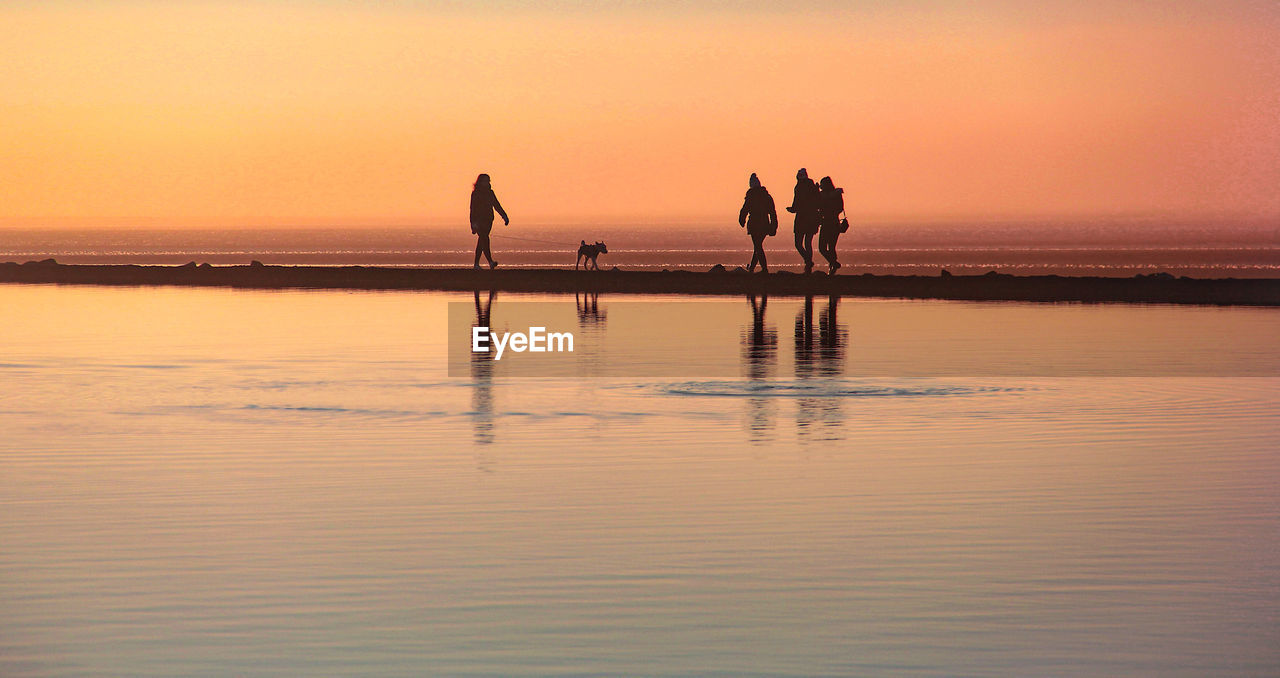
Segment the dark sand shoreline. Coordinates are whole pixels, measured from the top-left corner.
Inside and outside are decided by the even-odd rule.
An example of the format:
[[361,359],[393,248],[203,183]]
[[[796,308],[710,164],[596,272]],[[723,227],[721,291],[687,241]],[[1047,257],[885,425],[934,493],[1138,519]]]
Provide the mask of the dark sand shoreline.
[[0,283],[36,283],[140,286],[163,285],[275,289],[298,288],[379,290],[439,290],[456,291],[491,290],[540,293],[607,293],[725,295],[764,294],[783,296],[831,296],[1058,302],[1108,302],[1280,306],[1280,279],[1195,279],[1158,274],[1122,278],[1039,276],[1016,276],[1005,274],[920,276],[799,274],[787,272],[752,275],[740,270],[684,271],[579,271],[564,269],[507,269],[489,270],[352,266],[341,267],[245,265],[217,266],[63,265],[47,260],[40,262],[0,262]]

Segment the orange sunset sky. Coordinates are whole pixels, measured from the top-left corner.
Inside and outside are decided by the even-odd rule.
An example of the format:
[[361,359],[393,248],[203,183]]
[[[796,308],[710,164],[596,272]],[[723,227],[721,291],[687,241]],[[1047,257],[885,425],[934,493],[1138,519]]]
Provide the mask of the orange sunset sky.
[[798,166],[844,185],[851,215],[881,219],[1136,214],[1280,216],[1280,10],[1276,2],[809,2],[787,5],[764,2],[291,2],[9,2],[0,7],[0,226],[151,224],[173,226],[424,224],[464,222],[469,186],[478,171],[488,171],[515,224],[557,220],[733,218],[753,170],[785,206]]

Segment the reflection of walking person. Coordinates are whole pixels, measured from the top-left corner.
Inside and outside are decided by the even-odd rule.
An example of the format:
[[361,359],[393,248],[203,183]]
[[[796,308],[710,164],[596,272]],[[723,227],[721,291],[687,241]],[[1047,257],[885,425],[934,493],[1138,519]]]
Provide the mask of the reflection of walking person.
[[777,229],[777,216],[774,200],[760,182],[757,175],[752,173],[749,180],[750,187],[746,193],[743,206],[740,211],[739,218],[740,226],[745,226],[754,246],[753,258],[746,270],[753,271],[757,263],[760,263],[762,273],[768,273],[766,256],[763,247],[764,237],[776,235]]
[[[471,351],[470,356],[470,365],[473,382],[472,393],[472,407],[475,439],[478,444],[486,445],[494,442],[493,394],[492,387],[494,363],[492,353]],[[475,318],[474,327],[488,327],[492,326],[491,315],[496,295],[495,290],[488,290],[487,303],[482,302],[480,290],[474,290]]]
[[805,273],[811,272],[813,265],[812,237],[818,232],[819,224],[818,204],[819,200],[818,188],[808,176],[806,169],[802,168],[797,172],[797,183],[794,190],[793,204],[787,210],[795,214],[794,226],[795,244],[797,250],[803,258],[805,266]]
[[844,209],[844,204],[842,194],[844,189],[835,187],[831,177],[827,176],[822,179],[820,183],[821,191],[819,201],[820,225],[818,251],[827,261],[830,268],[828,273],[833,274],[842,266],[837,260],[836,251],[836,243],[847,222],[842,222],[840,216]]
[[505,225],[509,225],[509,218],[493,192],[489,174],[479,174],[473,188],[470,201],[470,214],[471,230],[477,237],[473,268],[478,268],[481,254],[485,257],[492,269],[499,263],[493,259],[490,249],[490,233],[494,219],[494,209],[502,217]]

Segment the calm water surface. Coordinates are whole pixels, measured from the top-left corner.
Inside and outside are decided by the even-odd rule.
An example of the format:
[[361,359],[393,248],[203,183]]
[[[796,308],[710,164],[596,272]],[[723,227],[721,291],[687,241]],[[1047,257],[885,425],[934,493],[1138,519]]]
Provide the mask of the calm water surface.
[[[445,358],[448,301],[472,302],[471,295],[0,286],[0,377],[0,675],[902,675],[1259,676],[1280,674],[1280,441],[1279,314],[1275,310],[844,300],[833,325],[820,298],[808,331],[803,300],[773,298],[761,318],[745,298],[726,336],[702,343],[709,360],[739,365],[739,376],[583,379],[504,378],[481,372],[449,378]],[[896,336],[941,336],[958,323],[984,325],[1061,356],[1063,337],[1036,328],[1184,327],[1119,348],[1151,364],[1216,364],[1216,373],[1197,376],[1070,377],[988,369],[979,376],[867,376],[864,348],[900,343],[903,364],[935,360],[944,342],[900,342]],[[580,318],[583,331],[607,332],[635,298],[605,297]],[[620,350],[595,358],[625,365],[630,354]],[[555,300],[509,295],[493,302]]]

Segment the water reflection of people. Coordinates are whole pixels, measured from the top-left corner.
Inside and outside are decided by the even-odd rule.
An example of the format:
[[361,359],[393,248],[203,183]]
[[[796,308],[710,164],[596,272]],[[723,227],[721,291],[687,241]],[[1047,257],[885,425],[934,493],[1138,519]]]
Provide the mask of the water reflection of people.
[[[767,302],[767,296],[750,295],[748,299],[752,310],[752,325],[742,331],[746,376],[749,381],[748,388],[754,391],[766,387],[765,382],[771,377],[777,358],[777,331],[768,328],[765,323],[765,313]],[[765,432],[773,428],[773,405],[771,399],[764,395],[747,398],[747,424],[752,440],[758,440],[764,437]]]
[[847,330],[838,323],[838,307],[841,298],[837,295],[830,295],[827,304],[819,318],[820,373],[826,376],[842,376],[844,372],[845,349],[847,345]]
[[[475,439],[478,444],[486,445],[494,442],[493,400],[492,389],[492,346],[488,352],[470,352],[470,362],[472,381],[472,411]],[[490,322],[492,307],[497,294],[494,290],[488,291],[487,303],[482,303],[480,290],[476,290],[474,295],[476,318],[475,327],[491,327]]]
[[[843,373],[847,330],[841,327],[838,320],[839,297],[832,294],[814,326],[814,301],[812,296],[806,296],[795,320],[795,376],[799,380],[840,377]],[[838,431],[841,424],[841,399],[835,392],[822,392],[826,385],[807,383],[798,386],[812,391],[813,396],[797,398],[797,432],[803,437],[808,436],[814,424],[821,424],[825,430]]]

